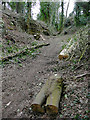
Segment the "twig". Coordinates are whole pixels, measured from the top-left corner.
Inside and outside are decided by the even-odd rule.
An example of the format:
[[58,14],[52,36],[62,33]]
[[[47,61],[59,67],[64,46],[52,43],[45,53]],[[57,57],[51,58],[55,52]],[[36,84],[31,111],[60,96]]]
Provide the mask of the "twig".
[[84,77],[88,75],[89,76],[90,76],[90,72],[89,74],[88,72],[77,76],[75,76],[75,79],[82,77]]
[[74,55],[74,53],[73,53],[70,58],[70,62],[71,61]]
[[81,65],[76,67],[74,70],[76,70],[83,66],[83,64],[81,64]]

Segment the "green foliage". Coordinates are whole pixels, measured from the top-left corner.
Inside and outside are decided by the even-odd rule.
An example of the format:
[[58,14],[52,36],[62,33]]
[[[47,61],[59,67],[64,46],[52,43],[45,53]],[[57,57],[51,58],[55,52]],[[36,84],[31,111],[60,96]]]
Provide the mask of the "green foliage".
[[65,43],[62,47],[62,51],[66,46]]
[[[33,57],[31,58],[35,58],[38,53],[39,55],[40,51],[39,49],[35,49],[29,50],[28,47],[23,54],[22,52],[19,54],[17,54],[19,51],[24,51],[22,50],[26,48],[25,46],[21,48],[17,48],[19,47],[15,45],[8,45],[8,47],[4,48],[5,47],[1,45],[3,44],[0,44],[1,49],[3,47],[2,52],[2,57],[10,55],[12,56],[12,53],[14,53],[17,55],[15,56],[10,58],[5,61],[0,61],[0,66],[4,67],[6,63],[7,64],[14,63],[18,63],[18,64],[21,68],[22,66],[21,60],[25,60],[27,57],[28,56]],[[33,46],[37,44],[36,40],[35,42],[32,43]],[[11,42],[9,40],[8,39],[7,43]]]
[[83,118],[80,116],[82,115],[76,114],[75,119],[76,120],[89,120],[89,118],[90,117],[86,116]]
[[77,38],[75,36],[74,39],[75,43],[77,40]]
[[32,46],[37,45],[37,42],[35,40],[33,43],[32,41]]
[[58,29],[59,21],[59,12],[58,11],[60,6],[60,2],[40,2],[40,12],[37,17],[38,20],[41,20],[45,22],[52,28],[53,26],[53,28]]
[[81,16],[80,17],[80,25],[86,25],[87,23],[87,18],[83,15]]
[[2,46],[4,45],[0,44],[0,48],[4,47]]
[[72,39],[70,38],[68,38],[67,41],[68,42]]
[[67,27],[71,25],[71,21],[70,18],[67,18],[64,23],[64,26]]
[[13,51],[13,47],[11,46],[6,48],[8,52],[8,53],[12,53]]
[[17,13],[24,13],[25,9],[25,2],[7,2],[9,6],[10,6],[13,11],[15,10]]
[[78,113],[75,117],[76,120],[83,120]]
[[75,25],[78,26],[82,25],[86,25],[89,18],[90,18],[89,16],[90,12],[89,14],[90,3],[89,5],[88,2],[76,2],[75,5],[74,9],[75,13],[75,20],[74,18],[75,22]]
[[8,4],[14,12],[15,8],[16,10],[16,2],[8,2]]
[[46,22],[47,24],[50,20],[50,8],[51,10],[50,6],[50,2],[40,2],[40,14],[38,15],[38,19]]
[[4,23],[1,17],[0,20],[0,28],[3,28],[4,27]]
[[23,66],[20,62],[19,66],[22,67]]

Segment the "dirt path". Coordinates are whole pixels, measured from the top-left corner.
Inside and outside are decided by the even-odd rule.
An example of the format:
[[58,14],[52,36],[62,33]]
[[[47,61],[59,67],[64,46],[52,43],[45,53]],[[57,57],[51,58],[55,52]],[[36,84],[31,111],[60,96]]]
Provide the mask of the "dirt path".
[[3,118],[8,118],[21,117],[25,116],[22,111],[26,106],[30,107],[30,105],[32,102],[36,94],[38,93],[42,86],[45,82],[49,75],[50,75],[53,73],[53,69],[56,64],[57,64],[57,59],[58,61],[57,55],[58,55],[62,45],[63,45],[65,40],[71,37],[70,35],[65,35],[67,36],[54,37],[45,39],[51,44],[48,46],[47,46],[40,48],[41,52],[35,59],[32,59],[28,57],[26,61],[23,61],[23,66],[21,67],[17,66],[19,65],[17,64],[6,65],[3,69],[3,74],[2,76],[3,80],[2,93],[3,99],[2,97],[3,103],[3,109],[2,107],[3,113]]

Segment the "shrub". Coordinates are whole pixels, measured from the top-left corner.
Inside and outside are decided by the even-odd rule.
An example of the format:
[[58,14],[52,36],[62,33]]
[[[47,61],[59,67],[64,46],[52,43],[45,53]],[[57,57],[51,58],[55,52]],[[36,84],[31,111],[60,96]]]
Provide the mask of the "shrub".
[[82,25],[86,25],[87,23],[87,17],[86,17],[82,15],[81,17],[80,15],[80,20],[79,18],[80,21],[81,26]]

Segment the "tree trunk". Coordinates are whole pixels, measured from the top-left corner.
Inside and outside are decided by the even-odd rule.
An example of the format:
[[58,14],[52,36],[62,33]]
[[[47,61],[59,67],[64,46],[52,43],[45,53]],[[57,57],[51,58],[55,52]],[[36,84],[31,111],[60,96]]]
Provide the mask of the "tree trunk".
[[67,7],[66,14],[66,18],[67,16],[69,6],[70,0],[69,1]]
[[[35,112],[44,113],[45,112],[43,108],[42,109],[42,105],[46,102],[45,101],[47,97],[47,102],[45,107],[48,113],[48,106],[50,105],[57,109],[58,109],[58,105],[60,98],[59,97],[61,96],[59,96],[61,92],[62,79],[61,78],[59,75],[54,75],[52,76],[47,80],[45,84],[42,88],[41,90],[37,95],[31,106],[32,110]],[[58,110],[54,111],[52,109],[50,110],[52,114],[53,111],[53,114],[58,112]],[[55,97],[53,98],[53,102],[51,102],[53,103],[49,102],[51,98],[51,96]],[[51,95],[50,96],[50,97],[47,96]],[[55,98],[55,102],[54,100]]]
[[62,10],[61,14],[60,25],[60,34],[62,32],[63,28],[63,22],[64,10],[64,6],[63,8],[64,4],[63,0],[62,0],[61,5]]
[[16,12],[19,13],[19,2],[16,2]]
[[27,25],[28,29],[27,27],[28,34],[30,29],[30,25],[31,13],[31,2],[27,2],[27,10],[28,16],[27,21]]
[[48,3],[47,6],[47,15],[48,13],[47,18],[47,23],[50,24],[50,3]]
[[46,108],[45,106],[47,114],[57,114],[58,112],[59,103],[61,95],[63,83],[63,79],[59,78],[58,79],[56,78],[55,82],[53,84],[50,89],[51,92],[52,90],[52,92],[47,99],[46,104]]
[[31,2],[27,2],[28,16],[30,20],[31,17]]
[[79,2],[74,3],[76,4],[76,14],[75,19],[76,25],[77,27],[80,23],[80,17],[79,19],[80,15],[80,9],[78,3]]
[[68,44],[60,53],[58,57],[59,57],[59,60],[65,59],[69,57],[69,55],[73,49],[74,50],[76,48],[77,42],[74,42],[73,39],[71,39]]
[[6,2],[2,2],[3,5],[4,3],[4,11],[6,7]]
[[45,112],[43,108],[42,107],[43,103],[44,103],[46,98],[48,95],[47,96],[47,91],[49,87],[50,81],[48,79],[45,84],[37,95],[31,106],[32,110],[35,112],[44,113]]

